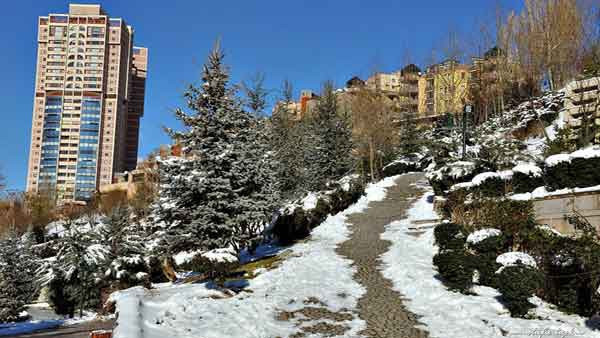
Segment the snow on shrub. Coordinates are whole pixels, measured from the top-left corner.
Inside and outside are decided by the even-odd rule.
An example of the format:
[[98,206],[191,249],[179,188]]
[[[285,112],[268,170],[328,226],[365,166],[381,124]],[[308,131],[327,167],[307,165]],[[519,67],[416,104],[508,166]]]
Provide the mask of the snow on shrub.
[[488,228],[484,229],[478,230],[468,235],[466,242],[471,245],[479,243],[488,238],[501,235],[501,231],[497,229],[491,228]]
[[512,169],[513,173],[512,182],[513,192],[518,193],[524,193],[532,191],[538,187],[544,185],[543,176],[543,170],[539,167],[533,164],[523,163],[516,166]]
[[220,279],[226,276],[240,265],[238,257],[232,248],[219,248],[207,251],[180,254],[178,258],[181,263],[177,265],[178,269],[203,273],[206,279]]
[[549,156],[545,161],[546,166],[545,173],[546,184],[551,190],[555,190],[565,188],[582,188],[600,185],[600,172],[597,170],[600,165],[600,146],[592,146],[587,148],[581,149],[569,154],[560,154]]
[[524,317],[530,309],[536,307],[528,301],[542,285],[542,275],[534,266],[519,263],[520,259],[514,260],[516,256],[520,256],[520,258],[525,259],[522,255],[507,256],[506,261],[514,262],[516,264],[508,265],[499,273],[498,280],[498,288],[502,295],[502,301],[510,312],[512,317]]
[[460,189],[467,189],[470,191],[475,192],[483,196],[492,197],[501,196],[506,193],[506,183],[511,180],[513,173],[510,169],[505,171],[497,172],[486,172],[478,174],[469,182],[465,182],[456,184],[451,187],[449,191],[454,191]]
[[495,273],[501,273],[504,268],[521,264],[522,265],[528,266],[533,268],[537,268],[537,263],[533,257],[523,252],[513,251],[515,252],[508,252],[500,255],[496,258],[496,262],[503,266]]
[[500,230],[492,228],[486,228],[471,233],[467,238],[467,244],[469,248],[473,250],[475,254],[474,265],[479,276],[478,280],[478,284],[494,287],[498,284],[495,272],[502,266],[495,261],[499,253],[505,251],[508,247],[507,242]]
[[330,189],[317,193],[310,193],[307,197],[289,204],[280,211],[280,213],[269,228],[268,233],[272,235],[282,244],[290,244],[297,240],[305,238],[310,234],[311,230],[324,221],[328,214],[335,214],[345,209],[355,202],[363,195],[365,187],[362,181],[357,177],[344,178],[327,186]]
[[412,154],[403,155],[398,158],[385,166],[382,169],[383,176],[386,177],[403,174],[408,172],[417,171],[421,170],[428,165],[430,161],[426,161],[424,155],[420,153],[410,153]]
[[475,174],[477,167],[475,163],[470,161],[454,161],[446,164],[434,171],[427,173],[426,176],[433,188],[436,195],[443,195],[445,191],[450,189],[451,186],[462,181],[470,180]]

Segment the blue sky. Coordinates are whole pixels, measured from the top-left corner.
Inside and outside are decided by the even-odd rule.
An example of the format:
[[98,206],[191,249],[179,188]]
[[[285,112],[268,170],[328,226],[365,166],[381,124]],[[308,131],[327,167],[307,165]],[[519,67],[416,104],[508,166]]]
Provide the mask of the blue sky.
[[[76,3],[100,3],[111,16],[123,18],[134,27],[136,44],[149,48],[149,66],[145,115],[141,124],[140,157],[170,141],[161,129],[163,125],[178,126],[172,115],[173,108],[183,105],[181,96],[186,84],[198,80],[202,64],[216,37],[220,36],[226,53],[226,61],[231,68],[233,82],[246,79],[258,71],[265,73],[267,86],[276,90],[284,79],[291,79],[296,92],[303,88],[318,90],[322,81],[329,79],[340,85],[354,75],[365,76],[372,70],[395,70],[408,60],[424,67],[431,59],[431,50],[443,40],[449,30],[457,31],[467,40],[477,33],[478,21],[492,23],[496,2],[484,0],[361,1],[357,0],[331,1],[326,0],[266,1],[118,0],[82,1]],[[3,2],[3,23],[0,37],[4,47],[0,56],[3,69],[0,76],[0,89],[3,99],[0,129],[0,171],[6,178],[9,189],[24,189],[26,176],[35,70],[37,17],[51,13],[67,13],[69,1],[49,0],[20,0]],[[521,5],[519,0],[499,1],[504,9],[512,9]]]

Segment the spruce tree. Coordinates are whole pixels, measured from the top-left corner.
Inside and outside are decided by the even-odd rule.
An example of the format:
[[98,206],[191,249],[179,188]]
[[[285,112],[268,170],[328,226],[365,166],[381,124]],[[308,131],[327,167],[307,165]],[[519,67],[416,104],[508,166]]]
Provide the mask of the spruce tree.
[[27,281],[26,271],[22,269],[21,264],[20,245],[18,237],[12,235],[0,242],[0,322],[13,322],[20,319],[20,313],[24,310],[25,300],[28,296],[23,294],[21,287],[22,283]]
[[315,190],[323,189],[323,184],[330,180],[339,178],[346,174],[351,170],[353,163],[351,154],[352,148],[352,132],[347,114],[338,109],[337,97],[332,82],[326,82],[323,87],[321,97],[319,98],[311,124],[312,136],[307,142],[309,152],[306,157],[307,162],[311,176],[309,188]]
[[103,276],[110,281],[117,281],[123,283],[122,287],[126,287],[145,282],[145,277],[148,270],[144,260],[144,255],[145,251],[144,242],[146,237],[140,225],[131,221],[131,214],[127,207],[120,206],[112,210],[109,215],[105,217],[102,227],[99,227],[99,233],[102,243],[106,244],[108,253],[106,262],[107,266]]
[[178,108],[175,114],[185,127],[183,131],[167,130],[171,137],[181,145],[186,158],[171,158],[160,162],[160,188],[155,221],[164,221],[166,229],[161,248],[172,253],[184,250],[208,250],[216,248],[231,246],[238,250],[247,245],[248,239],[256,234],[262,225],[269,220],[275,201],[273,185],[274,174],[269,167],[271,159],[264,146],[265,138],[264,124],[243,110],[234,90],[229,84],[229,75],[223,63],[224,55],[217,43],[204,66],[201,87],[190,85],[185,95],[190,113]]
[[416,123],[414,115],[415,113],[406,111],[402,113],[403,115],[402,123],[399,141],[400,155],[406,155],[418,152],[420,148],[419,139],[419,134]]
[[58,250],[55,260],[42,267],[39,272],[40,276],[39,281],[42,286],[49,286],[49,294],[50,302],[57,313],[73,316],[77,309],[82,316],[83,310],[98,307],[100,298],[98,281],[103,268],[106,264],[109,251],[107,246],[101,240],[95,232],[81,230],[74,221],[68,220],[65,224],[65,230],[57,242]]
[[294,116],[295,112],[290,109],[290,106],[293,102],[293,89],[291,83],[287,80],[283,83],[280,100],[271,118],[271,145],[273,150],[276,163],[276,173],[282,194],[286,197],[293,197],[304,182],[302,177],[304,165],[303,160],[303,152],[306,148],[302,139],[302,132],[304,129],[301,121],[295,121]]

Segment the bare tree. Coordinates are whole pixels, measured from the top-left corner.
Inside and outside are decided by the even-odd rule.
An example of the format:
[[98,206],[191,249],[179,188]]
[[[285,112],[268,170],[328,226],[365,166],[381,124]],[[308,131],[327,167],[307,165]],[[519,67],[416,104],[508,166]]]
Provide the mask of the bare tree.
[[359,154],[361,159],[368,162],[369,174],[372,180],[376,180],[379,176],[381,158],[390,151],[395,142],[396,134],[393,127],[393,111],[392,102],[376,91],[363,88],[352,93],[351,103],[350,104],[352,115],[353,134],[355,149]]
[[265,88],[265,76],[262,72],[258,72],[251,76],[248,81],[242,81],[241,87],[246,96],[245,100],[245,104],[251,111],[255,116],[259,116],[263,114],[267,104],[267,98],[269,94],[269,90]]

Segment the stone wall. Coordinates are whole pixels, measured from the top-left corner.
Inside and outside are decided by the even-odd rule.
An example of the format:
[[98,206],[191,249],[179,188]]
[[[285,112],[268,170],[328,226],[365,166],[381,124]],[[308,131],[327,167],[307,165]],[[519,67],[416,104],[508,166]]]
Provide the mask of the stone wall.
[[575,210],[587,218],[587,219],[600,233],[600,192],[573,193],[562,195],[547,197],[543,199],[537,199],[533,201],[534,207],[536,214],[536,218],[539,223],[546,224],[563,233],[570,233],[574,230],[572,225],[566,220],[566,216],[572,214]]

